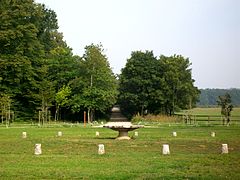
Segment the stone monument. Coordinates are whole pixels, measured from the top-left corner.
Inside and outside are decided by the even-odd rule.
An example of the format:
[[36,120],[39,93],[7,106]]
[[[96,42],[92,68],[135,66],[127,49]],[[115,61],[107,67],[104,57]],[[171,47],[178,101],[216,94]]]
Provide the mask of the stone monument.
[[112,112],[111,115],[110,122],[106,123],[103,127],[111,129],[119,132],[119,134],[117,138],[115,139],[122,140],[127,140],[131,139],[128,135],[128,131],[132,131],[136,129],[144,127],[143,125],[134,125],[130,122],[129,122],[127,118],[122,115],[121,111],[119,106],[114,106],[111,111]]

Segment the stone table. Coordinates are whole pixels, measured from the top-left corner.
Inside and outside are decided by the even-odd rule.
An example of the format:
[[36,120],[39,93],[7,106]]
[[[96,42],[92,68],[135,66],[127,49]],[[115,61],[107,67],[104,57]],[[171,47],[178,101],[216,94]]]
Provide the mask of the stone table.
[[144,127],[143,125],[134,125],[130,122],[125,122],[126,121],[122,122],[109,122],[103,126],[103,127],[111,129],[115,131],[118,131],[119,133],[118,137],[115,139],[122,140],[127,140],[131,139],[128,135],[128,131],[132,131],[136,129]]

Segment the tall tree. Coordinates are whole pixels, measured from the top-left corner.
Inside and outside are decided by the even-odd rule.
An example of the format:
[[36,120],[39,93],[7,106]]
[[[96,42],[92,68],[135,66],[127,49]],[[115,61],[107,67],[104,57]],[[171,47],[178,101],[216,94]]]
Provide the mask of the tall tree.
[[192,107],[196,102],[198,98],[199,90],[193,85],[194,81],[192,78],[191,70],[190,68],[191,64],[188,58],[184,58],[183,56],[179,55],[175,55],[168,57],[161,55],[159,61],[160,61],[160,65],[162,68],[163,73],[163,77],[165,81],[164,90],[165,100],[164,104],[164,108],[167,114],[172,115],[178,108],[185,109],[192,108]]
[[[45,105],[49,106],[53,101],[55,85],[56,85],[55,80],[50,74],[54,70],[52,68],[54,63],[60,59],[61,53],[51,53],[57,49],[64,49],[69,52],[71,51],[63,40],[62,34],[57,31],[58,26],[55,12],[46,8],[44,5],[35,3],[33,0],[23,0],[19,1],[15,0],[1,0],[0,3],[0,75],[1,82],[0,87],[0,92],[12,95],[15,107],[20,115],[31,118],[36,111],[36,108],[41,107],[44,109]],[[68,53],[68,57],[72,57],[72,53]],[[61,85],[57,90],[63,86]],[[52,89],[50,93],[49,89]]]
[[144,114],[142,113],[147,110],[154,113],[163,102],[163,95],[161,89],[161,87],[163,80],[161,77],[161,71],[158,65],[158,60],[154,56],[152,51],[140,52],[142,51],[136,51],[131,53],[131,57],[127,61],[125,68],[123,68],[120,76],[119,83],[120,83],[119,88],[120,93],[119,96],[119,102],[123,111],[126,114],[130,115],[138,113]]
[[99,111],[104,112],[110,108],[114,105],[116,101],[117,91],[117,82],[115,77],[110,67],[104,52],[102,45],[95,45],[91,44],[91,45],[85,47],[85,52],[82,58],[81,64],[82,70],[80,73],[81,75],[72,81],[72,86],[73,92],[76,92],[72,100],[72,107],[73,111],[77,112],[83,109],[87,109],[88,113],[88,121],[90,122],[93,120],[95,111]]
[[44,55],[44,51],[42,45],[38,39],[37,19],[42,16],[41,8],[35,4],[31,0],[19,1],[12,1],[2,0],[0,3],[0,48],[0,77],[2,77],[0,88],[1,91],[12,95],[15,100],[15,104],[19,112],[25,112],[29,111],[33,112],[32,104],[30,99],[33,90],[36,89],[36,84],[37,76],[36,69],[42,66],[41,60]]

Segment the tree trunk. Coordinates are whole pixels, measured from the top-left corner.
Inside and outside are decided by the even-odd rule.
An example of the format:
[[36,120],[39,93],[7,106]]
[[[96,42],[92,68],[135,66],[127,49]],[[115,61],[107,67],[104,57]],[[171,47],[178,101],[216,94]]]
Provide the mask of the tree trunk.
[[87,113],[88,117],[88,123],[91,123],[91,119],[90,115],[91,109],[89,108]]
[[59,106],[57,105],[55,113],[55,122],[59,120]]

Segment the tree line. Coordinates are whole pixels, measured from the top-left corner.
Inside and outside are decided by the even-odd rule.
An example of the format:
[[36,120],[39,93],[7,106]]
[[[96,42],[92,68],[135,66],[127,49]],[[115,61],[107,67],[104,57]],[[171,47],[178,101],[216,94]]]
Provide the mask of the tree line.
[[83,56],[73,55],[72,50],[63,39],[63,34],[58,31],[58,26],[57,15],[53,10],[49,9],[43,4],[36,3],[32,0],[0,0],[0,70],[0,114],[2,119],[10,119],[14,111],[16,118],[31,119],[38,119],[43,122],[54,118],[56,121],[60,119],[82,119],[83,111],[87,112],[87,120],[92,121],[95,117],[105,116],[109,113],[109,109],[117,102],[129,117],[137,113],[164,113],[170,115],[181,108],[190,108],[195,106],[199,93],[198,89],[193,85],[194,81],[192,78],[189,59],[180,55],[155,57],[152,51],[134,51],[119,76],[114,75],[111,69],[102,44],[91,44],[86,46]]
[[234,88],[230,89],[200,89],[201,93],[200,94],[199,100],[197,104],[197,106],[207,107],[211,107],[216,106],[218,105],[217,100],[218,102],[218,97],[223,95],[228,94],[231,96],[232,104],[234,107],[239,106],[240,106],[240,89]]
[[38,118],[43,121],[48,120],[49,116],[55,113],[55,120],[59,119],[61,108],[69,113],[64,114],[77,113],[81,111],[88,111],[89,121],[93,116],[95,111],[105,112],[116,102],[117,84],[115,76],[112,72],[101,44],[97,45],[92,44],[85,47],[85,51],[83,56],[74,56],[71,49],[63,39],[63,35],[58,30],[57,16],[54,11],[46,8],[44,4],[38,4],[31,0],[12,1],[6,0],[0,0],[0,91],[1,113],[2,117],[13,109],[17,116],[26,119]]

